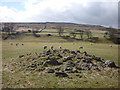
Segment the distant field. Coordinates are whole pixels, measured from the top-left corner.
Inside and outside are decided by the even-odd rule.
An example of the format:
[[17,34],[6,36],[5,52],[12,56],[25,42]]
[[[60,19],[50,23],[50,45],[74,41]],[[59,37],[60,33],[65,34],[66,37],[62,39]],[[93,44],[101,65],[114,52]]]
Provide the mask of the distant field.
[[[63,46],[61,47],[72,50],[78,50],[79,46],[83,46],[84,48],[84,49],[80,51],[86,51],[91,54],[95,54],[94,55],[102,57],[107,60],[107,59],[114,60],[117,64],[118,62],[118,45],[114,44],[110,44],[114,46],[113,47],[109,47],[109,44],[102,44],[98,43],[98,44],[96,43],[91,46],[90,43],[91,42],[81,42],[83,41],[76,42],[78,41],[74,42],[67,42],[66,39],[64,43],[64,40],[62,38],[60,39],[60,38],[44,38],[47,40],[41,39],[42,40],[37,39],[33,41],[32,40],[31,38],[27,38],[31,40],[26,41],[28,40],[26,39],[22,40],[10,40],[4,41],[2,42],[3,56],[3,60],[4,58],[17,57],[18,55],[25,54],[31,52],[39,52],[43,51],[43,46],[46,45],[49,47],[52,45],[56,48],[54,49],[58,49],[59,46]],[[12,46],[7,42],[13,42],[14,44],[19,43],[23,43],[26,45],[22,46],[21,45],[17,47],[17,46],[14,45]],[[51,39],[54,41],[52,43]],[[59,40],[57,40],[55,39],[59,39]],[[59,41],[61,40],[61,42]]]
[[[51,45],[55,46],[54,47],[54,49],[58,49],[59,46],[61,46],[65,49],[76,50],[78,50],[79,46],[83,46],[83,50],[82,48],[81,51],[87,51],[90,55],[94,55],[98,57],[101,57],[106,60],[113,60],[118,66],[118,45],[116,44],[114,44],[109,41],[106,42],[108,43],[95,43],[92,45],[90,45],[90,42],[82,41],[79,40],[79,41],[73,39],[69,40],[65,39],[61,37],[55,36],[59,34],[55,33],[50,33],[54,36],[47,37],[47,33],[39,33],[43,36],[37,38],[31,35],[27,36],[27,35],[23,37],[24,36],[14,39],[3,40],[2,43],[2,56],[3,74],[2,78],[3,80],[3,86],[4,88],[8,87],[17,88],[23,87],[34,88],[95,88],[93,87],[100,88],[107,88],[111,87],[115,88],[118,87],[118,78],[116,77],[112,78],[105,76],[99,76],[97,71],[94,77],[89,76],[91,75],[86,75],[86,77],[82,78],[77,78],[75,77],[74,79],[62,78],[56,77],[52,74],[41,74],[33,73],[26,75],[25,74],[21,72],[13,73],[8,70],[9,68],[8,66],[6,69],[5,65],[10,66],[9,64],[12,62],[16,62],[16,57],[17,59],[19,55],[25,55],[28,53],[32,52],[36,52],[39,53],[44,51],[43,46],[46,45],[48,46],[48,50]],[[105,32],[92,31],[94,36],[99,36],[101,40],[105,39],[103,37],[103,33]],[[21,44],[17,46],[15,46],[15,45],[17,43]],[[71,74],[73,77],[77,74]],[[13,45],[10,45],[10,42],[14,43],[13,44]],[[24,42],[24,46],[20,45]],[[109,47],[110,43],[113,47]],[[46,30],[48,32],[52,30]],[[21,81],[18,83],[19,79]],[[26,82],[28,83],[30,84],[26,84]],[[80,74],[83,75],[84,77],[84,74]],[[97,84],[95,83],[98,82]],[[89,78],[90,77],[92,78]]]

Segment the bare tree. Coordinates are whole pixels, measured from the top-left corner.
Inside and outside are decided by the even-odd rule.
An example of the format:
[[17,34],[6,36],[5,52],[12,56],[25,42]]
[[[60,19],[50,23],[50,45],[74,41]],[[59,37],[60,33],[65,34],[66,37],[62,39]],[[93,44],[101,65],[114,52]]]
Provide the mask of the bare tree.
[[14,34],[11,32],[15,31],[16,28],[14,23],[2,23],[2,31],[7,33],[3,34],[5,35],[2,35],[3,40],[5,40],[9,38],[10,35],[11,37],[11,33]]
[[109,28],[111,29],[107,32],[109,32],[109,36],[111,40],[116,36],[114,35],[118,32],[117,31],[116,29]]
[[60,36],[63,34],[64,30],[64,28],[60,26],[58,26],[56,27],[59,35]]
[[115,43],[120,43],[119,37],[120,33],[119,35],[119,30],[118,30],[114,28],[110,27],[106,29],[108,30],[109,39]]
[[83,39],[83,32],[81,33],[79,33],[81,39]]
[[11,32],[15,31],[15,27],[14,23],[3,23],[2,27],[2,31],[7,32],[9,34]]
[[87,30],[86,33],[87,37],[90,38],[92,37],[92,35],[91,31]]
[[76,33],[72,32],[70,32],[70,34],[74,39],[76,37]]
[[78,30],[76,31],[80,33],[77,34],[79,34],[81,39],[83,39],[84,31],[82,30]]

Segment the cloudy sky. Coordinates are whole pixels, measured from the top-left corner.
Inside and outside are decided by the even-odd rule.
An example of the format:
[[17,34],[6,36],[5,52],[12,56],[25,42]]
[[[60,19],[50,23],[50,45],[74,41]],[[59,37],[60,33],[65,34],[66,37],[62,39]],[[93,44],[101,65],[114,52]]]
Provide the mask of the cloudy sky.
[[118,26],[118,1],[120,0],[0,0],[0,22],[69,22],[81,24],[90,24],[107,26],[111,26],[117,28]]

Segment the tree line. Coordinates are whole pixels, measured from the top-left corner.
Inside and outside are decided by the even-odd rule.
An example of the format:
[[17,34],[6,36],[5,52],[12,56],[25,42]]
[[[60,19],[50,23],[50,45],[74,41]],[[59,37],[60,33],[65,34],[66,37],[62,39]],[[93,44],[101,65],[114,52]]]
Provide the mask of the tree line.
[[[83,40],[83,36],[86,35],[88,39],[92,39],[92,32],[89,30],[85,30],[75,29],[69,32],[69,36],[71,36],[74,40],[78,34],[80,36],[78,37],[82,40]],[[64,27],[60,26],[57,26],[56,28],[59,36],[62,36],[64,32]]]
[[110,27],[105,29],[108,30],[104,33],[104,37],[108,40],[110,40],[115,43],[120,44],[120,29],[117,29]]
[[[74,39],[76,39],[76,36],[79,36],[79,39],[83,40],[83,36],[86,35],[87,37],[87,39],[91,39],[96,41],[100,38],[96,37],[93,37],[91,31],[89,30],[85,30],[75,29],[69,32],[69,36],[73,38]],[[106,28],[106,32],[104,33],[104,37],[108,40],[110,40],[115,43],[118,43],[119,45],[120,41],[120,29],[114,29],[116,28],[108,27],[110,28]],[[12,34],[15,34],[11,32],[16,32],[16,33],[17,36],[19,33],[18,31],[17,33],[16,31],[16,27],[14,23],[3,23],[2,26],[2,32],[6,32],[7,33],[7,37],[8,37]],[[63,36],[64,30],[65,30],[64,27],[60,26],[59,24],[58,26],[56,26],[57,31],[59,36]],[[37,28],[36,31],[34,31],[28,30],[28,33],[33,33],[36,37],[37,34],[35,33],[38,33]],[[42,29],[39,33],[47,27],[45,25],[44,29]]]

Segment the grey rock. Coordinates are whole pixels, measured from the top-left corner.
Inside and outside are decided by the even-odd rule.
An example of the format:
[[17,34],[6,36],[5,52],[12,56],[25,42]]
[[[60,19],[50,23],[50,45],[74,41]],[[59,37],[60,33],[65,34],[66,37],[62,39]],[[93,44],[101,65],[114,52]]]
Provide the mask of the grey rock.
[[76,54],[76,52],[74,51],[69,52],[72,54]]
[[82,62],[86,62],[86,59],[81,59]]
[[60,66],[59,68],[55,68],[56,71],[58,71],[62,68]]
[[72,73],[78,73],[78,71],[75,67],[71,72]]
[[67,66],[74,67],[75,65],[76,64],[72,61],[68,61]]
[[55,61],[58,59],[56,58],[50,58],[50,60]]
[[46,55],[48,55],[52,54],[50,50],[49,49],[46,53]]
[[33,64],[29,67],[34,68],[38,67],[37,66],[36,64]]
[[82,62],[86,63],[90,63],[92,61],[88,59],[81,59]]
[[20,58],[24,57],[24,55],[19,55],[19,59]]
[[80,63],[80,61],[75,62],[78,63]]
[[72,61],[68,61],[69,64],[74,64],[74,62]]
[[52,60],[45,62],[50,65],[61,65],[63,63],[60,63],[56,60]]
[[42,57],[46,57],[48,55],[44,54],[42,55],[40,56]]
[[64,57],[63,63],[64,62],[65,62],[69,60],[72,60],[72,57]]
[[86,51],[83,52],[86,56],[87,52]]
[[38,57],[36,57],[31,60],[39,59],[38,58]]
[[82,70],[82,68],[77,66],[78,67],[74,67],[78,70]]
[[49,68],[48,73],[54,73],[55,72],[54,69],[50,69]]
[[57,50],[53,50],[54,53],[60,52]]
[[68,71],[74,69],[72,67],[68,67],[68,66],[64,68],[64,71]]
[[116,67],[115,63],[113,63],[115,62],[111,60],[107,60],[105,63],[105,65],[107,65],[109,67]]
[[80,53],[80,50],[77,50],[76,53]]
[[63,56],[59,54],[57,56],[61,58],[63,58]]
[[74,57],[67,57],[67,60],[70,60]]
[[55,75],[61,77],[68,77],[68,75],[64,72],[56,72]]
[[46,62],[42,62],[40,63],[44,65],[42,66],[48,67],[48,63]]
[[69,49],[65,49],[64,48],[63,53],[68,52],[66,53],[70,53],[70,50]]
[[74,58],[79,59],[81,58],[77,56]]

